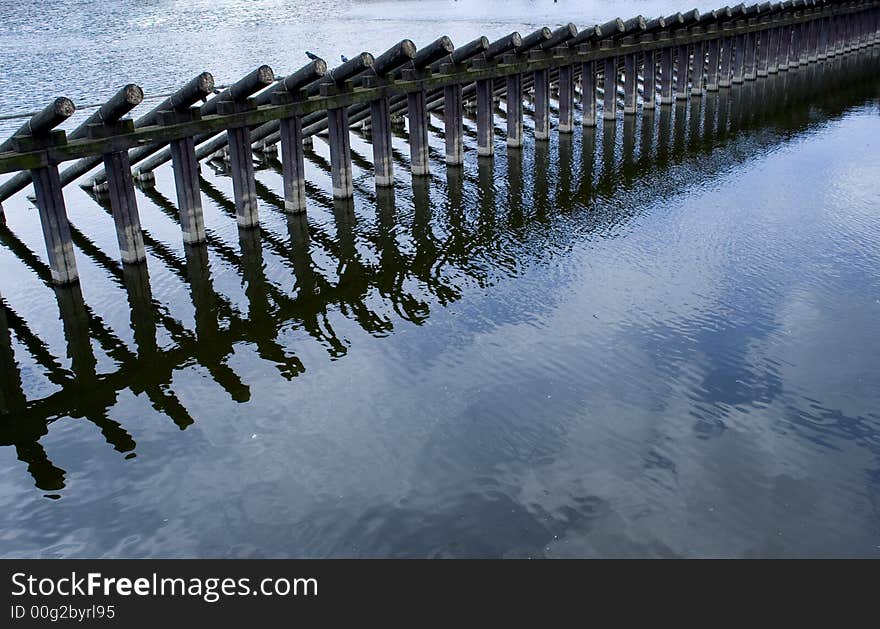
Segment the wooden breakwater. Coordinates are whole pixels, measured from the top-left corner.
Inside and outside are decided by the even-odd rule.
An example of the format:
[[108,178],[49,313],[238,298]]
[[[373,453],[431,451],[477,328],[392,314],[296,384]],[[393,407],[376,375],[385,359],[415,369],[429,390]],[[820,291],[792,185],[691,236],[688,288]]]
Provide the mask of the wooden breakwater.
[[[558,136],[555,142],[535,142],[532,151],[512,150],[498,160],[478,159],[473,169],[449,168],[441,176],[447,203],[437,206],[437,178],[414,177],[409,191],[384,186],[370,191],[368,144],[352,143],[352,162],[361,173],[353,186],[372,216],[355,215],[356,199],[336,199],[309,180],[309,213],[285,213],[283,197],[258,177],[255,185],[268,228],[240,230],[225,237],[210,229],[202,246],[173,247],[174,231],[159,236],[156,231],[179,220],[176,206],[159,187],[141,186],[139,192],[150,202],[143,237],[152,264],[121,264],[73,222],[70,234],[86,276],[99,275],[130,313],[125,323],[108,315],[105,284],[46,286],[44,307],[18,309],[0,294],[0,445],[12,446],[42,490],[63,488],[65,472],[51,461],[59,440],[45,438],[57,421],[70,416],[89,422],[121,457],[134,456],[142,426],[126,426],[118,406],[129,391],[146,399],[154,411],[184,431],[201,417],[184,395],[177,397],[180,372],[193,368],[210,380],[218,395],[243,403],[258,393],[251,365],[235,359],[244,346],[289,380],[307,371],[315,347],[337,360],[348,354],[350,331],[333,320],[339,314],[364,334],[386,337],[394,326],[388,314],[420,326],[440,307],[459,300],[465,285],[492,286],[494,276],[509,274],[512,254],[521,265],[546,260],[547,248],[533,246],[553,231],[554,249],[568,249],[586,236],[568,220],[548,224],[548,207],[561,218],[579,212],[589,234],[615,230],[638,216],[633,201],[668,189],[670,182],[726,172],[732,164],[747,164],[781,142],[796,142],[875,95],[878,49],[867,55],[847,55],[694,99],[683,99],[644,117],[626,116],[621,122]],[[26,274],[51,285],[51,270],[27,241],[0,224],[0,246]],[[208,178],[201,178],[202,191],[225,219],[235,221],[235,203]],[[330,161],[307,151],[310,164],[329,176]],[[475,119],[468,117],[465,146],[475,147]],[[169,298],[169,288],[178,282],[186,289],[184,302]],[[222,277],[227,273],[245,288],[243,301]],[[108,196],[97,196],[103,221],[112,213]],[[57,315],[58,335],[46,334],[47,313]],[[283,168],[276,158],[258,159],[276,173]],[[432,166],[443,162],[436,140],[432,145]],[[294,345],[286,335],[292,327],[305,333]],[[395,164],[405,169],[409,160],[395,150]],[[104,296],[98,303],[84,299],[84,291]],[[601,208],[610,199],[618,209],[606,211]],[[504,134],[503,122],[496,117],[496,132]],[[283,271],[280,276],[269,271],[277,263]],[[180,315],[192,306],[192,320]]]
[[333,196],[345,199],[353,195],[350,125],[369,123],[376,187],[393,186],[392,118],[406,111],[412,176],[429,175],[428,144],[429,110],[443,109],[446,163],[454,168],[464,159],[462,114],[468,100],[476,100],[478,155],[490,159],[494,150],[494,99],[507,98],[507,145],[513,149],[523,143],[523,101],[526,88],[534,94],[534,140],[549,140],[552,85],[558,90],[558,133],[571,133],[575,125],[575,94],[580,87],[583,126],[617,118],[620,95],[624,116],[675,102],[876,45],[880,39],[880,2],[876,0],[794,0],[774,4],[738,5],[704,13],[694,10],[658,18],[617,19],[581,30],[571,23],[555,29],[543,28],[525,36],[515,32],[492,43],[485,36],[456,49],[445,35],[420,50],[406,39],[379,56],[364,52],[330,71],[320,58],[278,81],[270,67],[263,65],[216,95],[212,75],[203,72],[136,121],[123,117],[144,99],[142,90],[134,85],[125,86],[83,124],[68,134],[56,128],[76,111],[72,101],[60,97],[0,145],[0,173],[18,172],[0,186],[0,202],[33,183],[54,284],[78,281],[73,243],[63,195],[64,186],[99,168],[86,185],[109,196],[123,263],[136,265],[147,259],[134,190],[134,179],[150,180],[154,167],[172,161],[183,241],[191,245],[206,241],[199,176],[199,161],[220,154],[228,160],[233,185],[236,222],[242,229],[259,225],[259,210],[252,152],[281,147],[284,206],[291,213],[306,211],[303,144],[314,133],[328,132]]

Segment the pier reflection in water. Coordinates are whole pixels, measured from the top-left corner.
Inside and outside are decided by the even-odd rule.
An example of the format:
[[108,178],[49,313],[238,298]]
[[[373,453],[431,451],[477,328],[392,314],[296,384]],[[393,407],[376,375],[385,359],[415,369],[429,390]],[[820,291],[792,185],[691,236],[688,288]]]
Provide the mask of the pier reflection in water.
[[[507,479],[515,463],[577,465],[577,437],[568,443],[550,393],[558,380],[594,419],[605,411],[589,404],[596,376],[572,377],[573,368],[610,369],[626,380],[663,378],[669,390],[686,389],[677,402],[700,438],[711,439],[738,421],[740,430],[766,431],[743,420],[746,407],[770,405],[783,388],[783,357],[771,356],[762,382],[748,368],[748,343],[774,334],[766,291],[754,277],[740,277],[736,291],[754,292],[750,319],[724,321],[728,313],[701,313],[694,334],[719,354],[697,357],[660,311],[607,323],[617,333],[654,326],[645,342],[654,354],[656,374],[635,363],[605,365],[554,350],[573,330],[545,322],[546,310],[572,280],[562,270],[576,248],[630,237],[641,216],[720,182],[783,147],[810,137],[862,107],[877,109],[877,54],[869,59],[841,58],[695,98],[519,148],[506,148],[503,106],[496,109],[496,157],[449,168],[443,162],[442,121],[432,120],[431,177],[398,179],[396,190],[373,190],[367,144],[352,138],[356,197],[337,201],[328,193],[329,161],[321,139],[307,154],[309,214],[284,214],[278,161],[268,156],[259,164],[257,190],[265,217],[262,229],[238,231],[225,165],[213,161],[201,174],[209,236],[204,247],[182,247],[170,174],[159,172],[157,186],[139,190],[149,265],[119,265],[103,225],[110,223],[108,202],[84,197],[70,203],[74,243],[85,268],[81,285],[52,288],[31,211],[8,212],[10,225],[0,226],[3,272],[22,274],[22,285],[5,286],[0,309],[0,442],[18,461],[4,459],[3,554],[312,555],[674,554],[739,552],[717,538],[698,548],[604,534],[563,548],[553,542],[609,514],[610,498],[576,494],[526,473]],[[855,491],[878,509],[880,440],[877,414],[850,414],[821,402],[824,390],[787,405],[786,431],[821,450],[838,440],[857,445],[870,479]],[[475,382],[474,355],[490,362],[496,348],[479,334],[502,326],[521,327],[523,348],[531,327],[555,338],[542,356],[518,356],[535,364],[532,383]],[[670,453],[679,445],[658,426],[640,429],[623,444],[601,419],[592,446],[634,456],[631,472],[661,485],[683,479]],[[669,268],[662,243],[645,236],[640,258],[629,264],[651,268],[656,282],[674,294],[698,268]],[[652,492],[624,500],[686,520],[692,508],[678,488],[663,505]],[[743,515],[746,488],[714,487],[719,505]],[[655,414],[659,423],[670,410],[647,392],[629,410],[633,417]],[[186,501],[152,486],[192,472]],[[596,491],[635,492],[644,488],[592,473]],[[815,549],[813,532],[765,552],[796,553]],[[755,252],[730,250],[709,261],[747,268]],[[348,502],[332,478],[373,470],[348,485],[364,493]],[[439,361],[445,374],[423,407],[424,376]],[[330,417],[352,418],[352,401],[363,406],[348,438]],[[394,158],[407,173],[405,131],[396,130]],[[241,440],[238,423],[257,442],[263,431],[285,440],[253,446]],[[113,524],[104,529],[82,509],[93,501]],[[850,530],[854,543],[834,549],[861,555],[864,530]],[[70,428],[72,420],[87,420],[110,448],[96,449],[94,431]],[[198,513],[221,507],[230,532]],[[475,155],[475,121],[466,119],[465,146]],[[793,502],[816,497],[791,479]],[[162,508],[182,518],[162,534]],[[481,396],[482,386],[508,391],[513,399]],[[764,190],[810,182],[753,182]],[[375,398],[371,390],[387,392],[390,378],[396,401]],[[53,303],[61,329],[45,331]],[[560,317],[565,321],[600,317],[587,311]],[[171,421],[177,436],[153,421],[158,415]],[[714,245],[722,249],[738,238],[723,233]],[[741,465],[719,454],[735,478]],[[546,482],[544,497],[528,496]],[[467,466],[481,471],[465,482]],[[64,500],[37,503],[43,495]],[[851,399],[838,407],[862,407]],[[427,435],[412,434],[408,421]]]

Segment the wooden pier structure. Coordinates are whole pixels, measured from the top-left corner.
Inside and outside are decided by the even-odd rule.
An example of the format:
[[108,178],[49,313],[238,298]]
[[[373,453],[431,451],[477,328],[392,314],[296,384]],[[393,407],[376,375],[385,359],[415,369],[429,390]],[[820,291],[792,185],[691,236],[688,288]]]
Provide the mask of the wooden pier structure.
[[[113,241],[71,223],[67,227],[87,280],[56,286],[48,260],[34,251],[41,244],[37,226],[20,236],[10,227],[29,225],[30,215],[16,216],[0,228],[0,255],[25,273],[6,275],[0,293],[0,445],[12,446],[38,488],[50,493],[65,489],[70,459],[58,453],[58,439],[45,439],[73,417],[89,423],[121,458],[135,457],[155,424],[131,420],[131,394],[150,406],[138,408],[182,431],[203,420],[206,410],[194,406],[178,379],[198,374],[222,403],[245,403],[260,393],[253,369],[259,360],[290,381],[310,369],[316,347],[336,360],[350,351],[350,324],[369,336],[385,337],[399,320],[419,326],[428,320],[436,303],[444,306],[460,299],[468,285],[490,286],[511,272],[511,256],[524,265],[546,262],[547,248],[534,245],[550,238],[556,247],[568,248],[634,219],[647,191],[668,188],[668,181],[697,181],[723,173],[733,164],[747,164],[783,142],[797,142],[875,96],[880,46],[868,54],[850,54],[692,98],[678,99],[643,116],[624,115],[614,123],[585,126],[578,134],[562,133],[551,142],[534,141],[531,152],[513,148],[493,159],[473,156],[476,168],[449,167],[441,174],[414,177],[410,186],[372,188],[370,150],[362,132],[352,133],[351,154],[356,198],[337,198],[311,179],[305,183],[310,212],[291,211],[282,193],[257,176],[253,190],[265,214],[262,229],[238,228],[235,192],[217,186],[230,181],[228,164],[212,159],[213,173],[198,177],[208,218],[227,222],[207,229],[201,245],[176,242],[181,210],[163,189],[175,189],[168,172],[159,175],[161,185],[136,184],[146,222],[141,234],[150,264],[124,263],[111,253]],[[477,153],[476,118],[464,99],[463,149]],[[308,148],[303,155],[310,172],[329,178],[333,164]],[[408,134],[392,125],[396,144],[391,167],[406,168],[410,158],[400,149]],[[523,86],[524,129],[534,128],[534,96]],[[96,195],[101,221],[113,221],[113,196]],[[270,153],[254,163],[282,176],[285,165]],[[433,141],[430,158],[435,172],[445,161],[445,143]],[[495,93],[495,132],[503,136],[502,104]],[[71,207],[76,219],[88,214],[92,202]],[[430,121],[429,131],[436,136],[447,122]],[[575,211],[589,227],[571,229]],[[444,204],[437,204],[437,188],[443,188]],[[34,283],[46,289],[31,295]]]
[[348,199],[354,195],[350,133],[352,124],[370,129],[376,189],[393,186],[392,124],[405,111],[410,151],[409,169],[415,179],[429,175],[429,111],[443,111],[446,165],[453,169],[463,163],[463,111],[475,100],[477,119],[477,155],[490,160],[495,150],[494,108],[497,99],[506,98],[507,145],[511,151],[523,144],[523,101],[527,92],[534,96],[534,141],[546,142],[551,136],[551,93],[558,94],[558,134],[570,134],[575,127],[576,93],[580,93],[581,124],[587,126],[672,104],[874,46],[880,41],[880,3],[876,0],[795,0],[728,7],[705,13],[696,10],[655,18],[616,19],[581,30],[571,23],[522,35],[514,32],[492,43],[484,36],[458,48],[445,35],[420,50],[407,39],[377,57],[365,51],[332,70],[319,58],[280,80],[267,65],[261,66],[218,94],[211,73],[202,73],[137,120],[124,117],[145,98],[138,85],[126,85],[78,128],[66,134],[56,128],[76,111],[71,99],[58,98],[0,145],[0,173],[18,173],[0,185],[0,203],[33,183],[53,284],[64,285],[79,280],[63,188],[92,172],[84,186],[108,196],[123,264],[143,264],[146,256],[134,185],[151,181],[153,170],[167,161],[172,162],[183,241],[191,246],[206,241],[199,172],[201,161],[219,157],[227,161],[233,186],[235,220],[242,230],[259,226],[259,197],[254,174],[253,152],[281,152],[284,208],[294,214],[308,208],[302,147],[315,133],[329,133],[333,198]]

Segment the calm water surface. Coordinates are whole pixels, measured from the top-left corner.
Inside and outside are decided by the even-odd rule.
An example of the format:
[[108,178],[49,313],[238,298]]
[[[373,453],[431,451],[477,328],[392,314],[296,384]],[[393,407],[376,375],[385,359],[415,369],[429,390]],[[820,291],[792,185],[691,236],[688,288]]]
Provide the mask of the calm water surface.
[[[503,106],[497,112],[495,161],[476,160],[475,120],[467,120],[467,164],[456,171],[443,165],[442,120],[433,119],[431,178],[411,181],[405,131],[395,138],[397,188],[392,195],[373,191],[369,143],[353,134],[356,196],[352,203],[331,200],[328,149],[321,139],[307,155],[310,207],[304,218],[284,215],[278,162],[258,164],[262,232],[237,231],[230,180],[219,163],[202,165],[208,247],[186,250],[181,243],[171,169],[159,169],[155,188],[137,191],[149,257],[146,269],[121,268],[108,206],[72,186],[67,195],[82,289],[54,289],[45,284],[45,254],[35,210],[23,194],[6,204],[8,222],[0,237],[0,556],[276,557],[880,556],[880,160],[880,56],[805,68],[638,118],[511,151],[504,147]],[[298,66],[305,47],[328,57],[358,49],[377,51],[408,34],[420,45],[445,32],[457,42],[570,19],[581,25],[619,14],[670,12],[679,5],[515,2],[119,2],[105,8],[126,18],[99,23],[87,16],[100,2],[3,4],[0,111],[27,111],[60,92],[84,102],[132,79],[158,92],[205,68],[231,80],[262,61],[283,72]]]

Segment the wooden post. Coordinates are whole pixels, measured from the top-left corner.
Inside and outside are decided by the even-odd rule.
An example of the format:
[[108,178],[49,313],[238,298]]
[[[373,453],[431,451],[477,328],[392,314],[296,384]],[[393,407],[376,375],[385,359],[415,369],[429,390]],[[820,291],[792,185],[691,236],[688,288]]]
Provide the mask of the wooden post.
[[596,111],[597,107],[596,80],[595,61],[587,61],[582,64],[581,71],[582,109],[582,127],[596,127],[597,119]]
[[744,77],[745,55],[746,38],[745,35],[737,35],[735,41],[735,46],[732,73],[732,84],[739,84],[743,83]]
[[[370,102],[370,128],[373,150],[374,172],[375,187],[390,187],[394,185],[391,120],[388,98],[380,98]],[[449,115],[448,107],[443,113]]]
[[462,87],[461,83],[444,87],[444,103],[443,110],[445,129],[446,164],[451,165],[461,165],[464,161],[463,134],[463,108]]
[[731,86],[731,78],[733,55],[734,38],[728,37],[724,37],[721,41],[721,49],[720,74],[718,84],[719,88],[726,88]]
[[799,67],[800,63],[800,50],[802,35],[802,24],[794,24],[791,29],[791,40],[788,59],[788,69]]
[[506,80],[507,126],[507,147],[520,147],[523,143],[523,127],[522,74],[513,74],[508,76]]
[[239,227],[246,228],[257,226],[259,222],[258,208],[249,130],[246,126],[227,130],[227,136],[230,158],[230,168],[233,187],[237,222]]
[[624,59],[625,68],[624,83],[624,115],[635,115],[637,110],[638,90],[637,69],[637,58],[636,53],[628,53]]
[[768,46],[767,51],[767,74],[778,74],[780,40],[781,38],[781,28],[772,28],[767,37]]
[[428,133],[428,115],[425,98],[425,90],[414,91],[407,94],[407,116],[409,128],[409,140],[411,160],[411,173],[415,176],[424,176],[429,175]]
[[769,61],[770,40],[772,29],[763,31],[759,34],[756,67],[756,77],[768,77]]
[[744,62],[745,66],[743,80],[750,81],[755,80],[757,76],[756,69],[757,37],[755,33],[748,33],[745,37],[745,55]]
[[536,140],[547,140],[550,136],[550,128],[549,109],[550,91],[549,72],[546,68],[534,71],[535,109],[535,128],[534,135]]
[[131,166],[127,151],[107,153],[103,157],[104,167],[107,178],[111,207],[117,235],[122,261],[128,264],[136,264],[145,260],[146,256],[131,172]]
[[[227,138],[230,160],[230,170],[233,186],[237,223],[240,228],[251,228],[259,225],[259,217],[251,143],[250,130],[246,125],[227,129]],[[246,100],[255,91],[272,83],[275,75],[269,66],[262,65],[225,91],[229,96],[216,104],[216,111],[221,114],[231,114],[250,110],[254,105]]]
[[304,166],[304,155],[302,131],[302,121],[299,115],[280,120],[280,141],[282,161],[282,175],[285,207],[285,211],[295,214],[305,212],[307,207]]
[[719,58],[721,39],[714,39],[709,41],[708,46],[707,76],[706,87],[707,92],[711,92],[718,91],[719,87]]
[[691,77],[691,96],[702,96],[704,76],[705,52],[704,44],[701,42],[695,42],[694,47]]
[[478,156],[492,156],[494,152],[493,80],[489,79],[484,79],[476,82],[477,108],[477,116]]
[[790,26],[785,26],[780,28],[780,39],[777,59],[778,59],[777,69],[781,72],[787,71],[789,68],[789,58],[791,46],[792,30]]
[[687,45],[679,45],[676,50],[676,85],[675,96],[676,100],[683,100],[687,99],[689,95],[688,88],[689,62],[689,50]]
[[56,165],[52,165],[30,171],[32,179],[51,271],[51,276],[54,283],[60,285],[77,282],[78,276],[69,226],[58,169]]
[[195,153],[195,140],[192,136],[178,140],[172,141],[170,145],[175,183],[183,240],[186,244],[198,244],[206,240],[203,210],[201,200],[199,173],[199,165]]
[[654,49],[644,52],[644,70],[643,99],[643,110],[650,110],[655,108],[656,92],[655,82],[656,76],[656,58]]
[[604,72],[603,87],[604,91],[603,112],[603,120],[609,121],[616,119],[617,105],[617,82],[618,74],[616,57],[607,57],[604,62]]
[[345,108],[337,108],[327,111],[328,119],[329,142],[331,162],[331,174],[333,193],[333,197],[337,199],[344,199],[353,197],[352,167],[350,147],[348,116]]
[[670,46],[661,50],[661,74],[660,105],[671,105],[674,100],[673,63],[673,50]]
[[571,134],[573,129],[574,92],[573,77],[573,67],[569,65],[559,67],[559,76],[558,80],[559,88],[559,116],[558,131],[562,134]]
[[[46,154],[43,166],[30,171],[32,179],[50,266],[52,281],[59,285],[75,282],[78,277],[68,219],[57,165],[51,162]],[[8,140],[1,145],[0,151],[14,150],[22,152],[49,148],[66,143],[67,139],[63,131],[53,131],[53,128],[71,116],[76,108],[71,100],[63,97],[57,99],[43,110],[32,117]]]
[[[285,212],[294,214],[307,211],[307,203],[305,180],[302,117],[295,115],[279,121],[279,143],[281,148],[282,170],[282,178]],[[280,105],[300,101],[305,98],[305,88],[326,75],[327,71],[326,61],[315,59],[305,66],[281,80],[268,96],[261,96],[254,100],[258,103],[268,100],[273,104]]]
[[[373,147],[373,177],[377,188],[385,188],[394,186],[394,157],[391,151],[391,104],[387,96],[375,100],[370,103],[370,130]],[[384,82],[384,78],[402,66],[410,62],[416,55],[416,45],[408,39],[404,39],[374,59],[373,70],[378,78],[374,83],[371,76],[367,87],[377,86]]]

